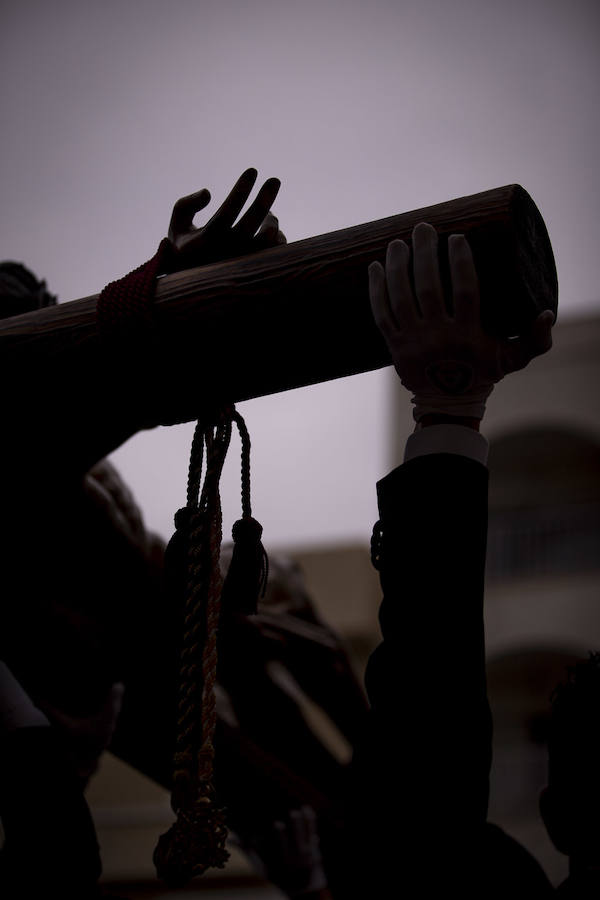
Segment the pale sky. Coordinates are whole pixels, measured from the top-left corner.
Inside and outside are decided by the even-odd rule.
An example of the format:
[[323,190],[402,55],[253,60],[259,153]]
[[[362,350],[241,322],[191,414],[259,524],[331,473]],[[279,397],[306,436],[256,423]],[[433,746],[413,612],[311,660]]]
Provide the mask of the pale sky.
[[[65,301],[92,294],[152,255],[165,232],[174,200],[204,186],[214,194],[208,216],[247,166],[256,166],[261,180],[275,174],[284,182],[274,210],[291,241],[518,181],[530,192],[544,216],[554,248],[560,285],[560,316],[600,313],[596,226],[600,195],[598,168],[599,7],[593,0],[375,0],[363,3],[338,0],[168,0],[51,0],[5,0],[2,6],[0,69],[2,76],[2,258],[24,261]],[[240,404],[253,438],[254,508],[270,544],[367,539],[376,514],[374,482],[390,468],[390,428],[411,428],[409,419],[393,425],[390,405],[392,369]],[[113,457],[134,490],[150,526],[169,536],[173,512],[185,501],[185,480],[192,425],[139,434]],[[223,485],[226,532],[237,515],[237,447]]]

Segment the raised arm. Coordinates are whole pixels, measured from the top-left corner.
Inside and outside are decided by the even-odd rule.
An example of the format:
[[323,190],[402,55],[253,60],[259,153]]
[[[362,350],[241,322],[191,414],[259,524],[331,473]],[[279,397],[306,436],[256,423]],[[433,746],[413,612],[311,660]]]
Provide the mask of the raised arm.
[[444,296],[441,283],[436,231],[421,223],[412,234],[412,254],[403,240],[390,243],[385,268],[375,262],[370,269],[370,291],[374,317],[385,338],[403,385],[412,392],[416,428],[408,443],[404,463],[377,484],[380,519],[374,534],[374,561],[379,570],[384,597],[379,614],[383,639],[370,658],[365,679],[371,705],[371,722],[354,760],[360,813],[357,831],[373,862],[369,875],[387,884],[401,871],[418,878],[425,896],[433,896],[470,871],[486,822],[491,742],[491,723],[486,694],[483,617],[483,594],[487,520],[487,441],[477,432],[493,384],[550,346],[551,313],[541,314],[528,333],[511,342],[486,335],[480,324],[478,280],[468,244],[461,236],[450,237],[448,253],[453,290],[451,297]]

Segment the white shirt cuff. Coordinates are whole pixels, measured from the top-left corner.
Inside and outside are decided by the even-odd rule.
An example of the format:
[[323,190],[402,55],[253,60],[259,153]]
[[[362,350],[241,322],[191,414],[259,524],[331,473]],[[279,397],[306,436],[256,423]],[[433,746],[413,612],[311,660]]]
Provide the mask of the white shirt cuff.
[[487,466],[489,447],[487,439],[477,431],[467,426],[451,424],[440,424],[425,427],[411,435],[407,440],[404,458],[404,463],[419,456],[446,453],[450,453],[469,457]]

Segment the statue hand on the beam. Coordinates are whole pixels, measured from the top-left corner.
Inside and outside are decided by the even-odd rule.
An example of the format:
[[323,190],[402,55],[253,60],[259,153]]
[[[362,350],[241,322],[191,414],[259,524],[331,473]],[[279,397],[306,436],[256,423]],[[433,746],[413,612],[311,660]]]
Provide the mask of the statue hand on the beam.
[[553,312],[547,309],[518,337],[508,339],[495,337],[484,331],[481,323],[479,282],[470,246],[463,235],[451,235],[448,242],[448,257],[452,286],[452,297],[445,297],[440,270],[437,233],[431,225],[421,222],[412,232],[412,280],[409,266],[411,251],[403,240],[392,241],[388,246],[385,268],[378,262],[371,263],[369,270],[371,304],[375,320],[388,345],[394,364],[404,386],[413,393],[414,417],[418,422],[430,415],[479,420],[484,416],[486,401],[495,384],[507,374],[522,368],[534,357],[547,351],[552,343],[551,330],[554,320]]
[[209,204],[211,197],[209,190],[204,189],[178,200],[174,206],[169,227],[168,237],[178,252],[175,270],[181,270],[236,257],[285,243],[286,239],[278,227],[278,220],[270,211],[280,188],[280,181],[276,178],[270,178],[263,184],[254,200],[240,219],[236,221],[246,202],[257,179],[257,171],[251,167],[241,175],[228,196],[206,225],[200,228],[193,225],[194,216]]

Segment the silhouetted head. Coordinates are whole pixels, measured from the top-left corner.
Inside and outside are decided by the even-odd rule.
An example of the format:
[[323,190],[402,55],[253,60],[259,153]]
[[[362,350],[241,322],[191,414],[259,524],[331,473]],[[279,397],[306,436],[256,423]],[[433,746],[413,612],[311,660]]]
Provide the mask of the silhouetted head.
[[558,685],[551,697],[552,706],[548,744],[549,759],[548,774],[548,785],[542,792],[540,799],[540,810],[550,837],[558,850],[575,860],[590,865],[600,862],[600,653],[591,653],[589,659],[569,668],[566,681]]
[[35,275],[21,263],[9,261],[0,262],[0,318],[5,318],[25,313],[56,304],[57,298],[47,291],[45,281],[37,279]]

